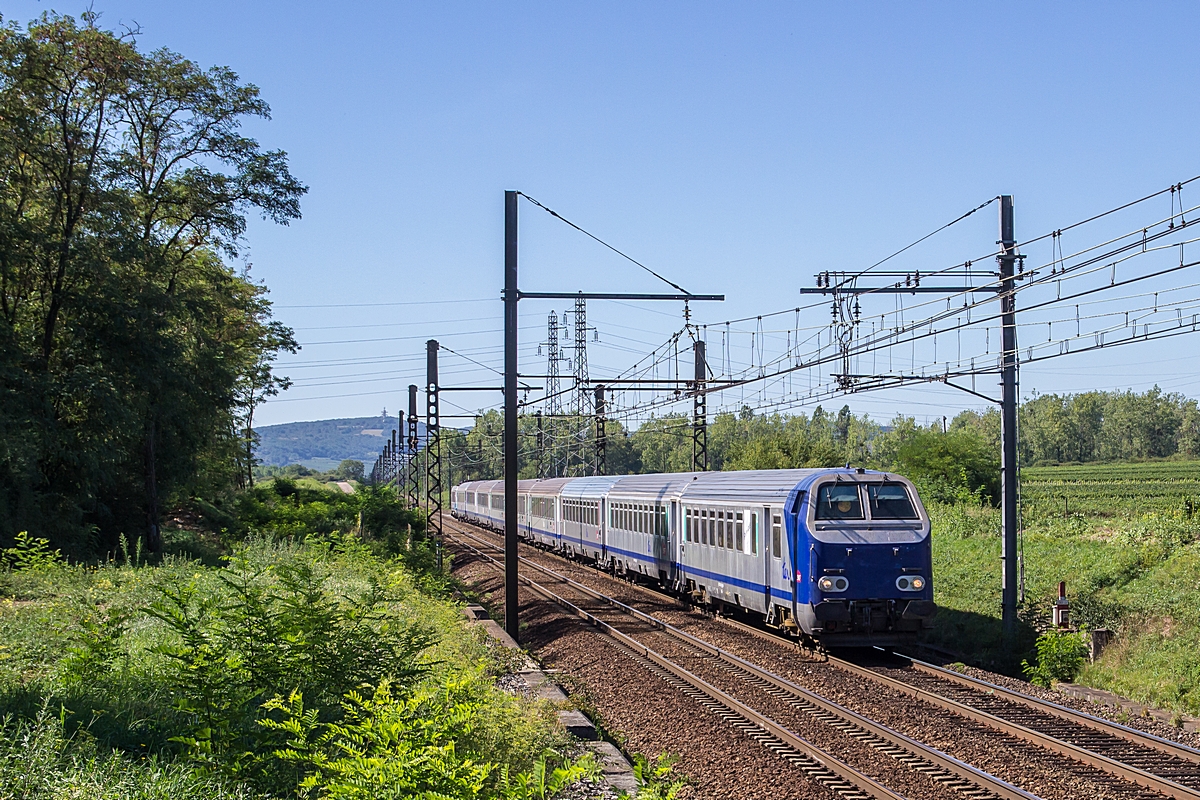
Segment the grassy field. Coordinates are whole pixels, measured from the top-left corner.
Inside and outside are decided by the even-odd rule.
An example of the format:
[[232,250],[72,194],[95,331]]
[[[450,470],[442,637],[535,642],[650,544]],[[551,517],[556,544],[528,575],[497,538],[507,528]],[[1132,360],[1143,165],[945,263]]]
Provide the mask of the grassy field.
[[1192,514],[1200,497],[1200,462],[1163,462],[1142,464],[1045,467],[1022,471],[1025,600],[1020,613],[1022,622],[1020,652],[1013,654],[1000,648],[1000,516],[997,510],[934,505],[930,510],[934,520],[935,593],[942,610],[929,642],[968,656],[986,666],[1019,675],[1021,659],[1032,658],[1035,636],[1049,625],[1050,608],[1059,580],[1066,580],[1074,621],[1090,628],[1107,627],[1118,633],[1115,642],[1096,663],[1085,666],[1076,680],[1170,709],[1200,714],[1200,570],[1200,513]]

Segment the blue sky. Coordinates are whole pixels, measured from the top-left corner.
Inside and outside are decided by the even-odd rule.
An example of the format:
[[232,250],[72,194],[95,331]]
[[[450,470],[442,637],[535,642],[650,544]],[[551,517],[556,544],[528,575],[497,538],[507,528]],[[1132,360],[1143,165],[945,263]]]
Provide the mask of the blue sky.
[[[95,4],[106,26],[137,22],[143,48],[167,46],[205,65],[223,64],[262,88],[275,118],[249,127],[265,146],[288,150],[295,174],[309,186],[302,220],[285,229],[256,221],[249,230],[249,260],[305,348],[282,364],[297,386],[259,412],[260,424],[370,414],[400,406],[408,383],[423,383],[424,340],[432,337],[486,365],[500,366],[503,190],[520,189],[693,291],[726,293],[726,303],[694,308],[714,352],[721,322],[809,303],[794,291],[825,269],[858,271],[1001,192],[1015,195],[1018,238],[1041,234],[1200,173],[1196,147],[1199,7],[1193,4],[1015,3],[403,3],[109,2]],[[659,291],[662,284],[527,204],[521,206],[522,286],[531,290]],[[1132,387],[1200,392],[1191,368],[1193,338],[1182,337],[1030,365],[1022,370],[1022,393]],[[593,377],[624,370],[682,326],[678,303],[644,307],[593,302],[588,314],[601,339],[588,350]],[[989,254],[997,237],[994,204],[895,261],[897,269],[935,269]],[[984,403],[935,384],[823,401],[886,420],[899,411],[927,419]],[[537,350],[551,303],[523,302],[522,370],[543,372]],[[1152,208],[1064,241],[1067,251],[1168,214],[1165,197]],[[442,361],[446,384],[495,383],[497,375],[447,352]],[[764,331],[767,351],[792,337],[784,328],[822,324],[830,313],[819,307]],[[728,360],[747,366],[755,323],[731,326]],[[745,389],[712,402],[711,407],[763,402],[790,389],[778,384],[761,396]],[[23,21],[53,6],[25,1],[4,3],[5,19]],[[499,395],[457,395],[452,402],[469,410],[498,403]],[[1143,285],[1165,290],[1191,283],[1190,272]],[[896,309],[889,299],[864,301],[864,313]],[[987,347],[941,337],[942,356],[949,347]],[[1047,333],[1032,327],[1021,331],[1022,345]],[[914,362],[934,359],[925,349],[909,353]],[[981,378],[977,389],[994,392],[994,378]],[[1200,203],[1200,183],[1184,199]]]

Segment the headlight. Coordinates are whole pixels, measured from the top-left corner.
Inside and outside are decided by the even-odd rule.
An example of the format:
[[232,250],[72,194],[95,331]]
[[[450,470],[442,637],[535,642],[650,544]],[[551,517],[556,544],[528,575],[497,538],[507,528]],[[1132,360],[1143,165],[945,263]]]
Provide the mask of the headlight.
[[911,576],[903,575],[896,579],[896,587],[902,591],[921,591],[925,586],[925,579],[920,576]]
[[848,587],[848,580],[841,576],[823,576],[818,581],[818,586],[821,591],[826,592],[844,592]]

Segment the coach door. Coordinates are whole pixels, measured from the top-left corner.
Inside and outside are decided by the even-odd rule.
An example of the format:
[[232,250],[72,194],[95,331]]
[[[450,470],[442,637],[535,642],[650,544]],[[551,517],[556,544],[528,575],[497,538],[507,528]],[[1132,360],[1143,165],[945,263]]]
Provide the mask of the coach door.
[[679,545],[681,541],[678,505],[678,501],[672,500],[669,506],[668,529],[668,544],[666,550],[668,561],[668,578],[678,579],[678,568],[681,561],[678,557]]
[[763,522],[769,518],[769,508],[764,510],[752,512],[751,516],[752,534],[758,542],[762,556],[765,601],[764,614],[770,614],[772,599],[771,592],[773,563],[770,539],[764,530],[768,527]]

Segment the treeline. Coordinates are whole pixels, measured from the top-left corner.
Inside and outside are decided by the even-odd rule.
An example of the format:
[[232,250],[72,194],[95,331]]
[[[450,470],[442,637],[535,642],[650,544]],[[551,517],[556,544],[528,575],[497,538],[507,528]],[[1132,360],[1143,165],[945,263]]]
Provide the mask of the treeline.
[[[999,496],[998,451],[990,447],[970,419],[956,419],[956,425],[944,434],[940,425],[924,428],[908,417],[898,417],[886,428],[844,406],[834,414],[817,407],[811,415],[757,414],[747,407],[738,414],[719,413],[708,425],[708,463],[711,470],[773,469],[851,465],[898,470],[921,480],[928,492],[947,501],[962,499],[990,502]],[[692,467],[692,432],[688,416],[680,414],[653,418],[629,433],[618,423],[606,422],[605,472],[612,475],[689,471]],[[522,417],[520,424],[519,477],[591,475],[595,457],[594,422],[587,417],[559,419],[553,430],[543,419],[540,434],[535,417]],[[450,483],[497,478],[502,474],[502,420],[497,411],[481,414],[469,432],[443,432],[442,446]]]
[[[950,501],[972,498],[994,502],[999,496],[1000,415],[997,410],[961,412],[953,418],[919,426],[914,418],[899,415],[885,425],[852,413],[847,405],[832,414],[819,406],[810,414],[758,414],[750,409],[717,415],[708,425],[708,468],[715,470],[770,469],[851,465],[899,471],[923,483],[931,496]],[[1073,395],[1038,395],[1024,402],[1019,413],[1019,446],[1022,465],[1200,456],[1200,414],[1196,401],[1155,388],[1146,392],[1090,392]],[[606,472],[613,475],[685,471],[692,469],[692,431],[688,415],[678,414],[652,418],[630,434],[615,422],[607,422]],[[553,428],[543,419],[539,433],[535,417],[521,418],[520,476],[590,474],[595,455],[593,421],[585,418],[557,419]],[[493,411],[480,415],[469,433],[444,433],[444,452],[451,465],[451,481],[494,478],[502,475],[501,416]]]
[[254,407],[287,384],[271,370],[276,353],[297,348],[291,331],[272,319],[265,288],[228,263],[237,260],[249,212],[283,224],[298,217],[303,186],[290,175],[284,152],[266,150],[239,130],[243,120],[270,116],[258,90],[225,67],[205,69],[169,50],[139,51],[134,31],[116,34],[99,27],[90,11],[79,19],[47,13],[23,29],[11,23],[0,29],[0,538],[28,529],[74,557],[109,549],[121,532],[157,547],[162,508],[193,495],[214,497],[248,482],[252,468]]
[[1020,421],[1020,438],[1023,464],[1032,465],[1078,462],[1137,460],[1178,456],[1190,458],[1200,457],[1200,411],[1197,401],[1176,393],[1164,393],[1157,387],[1144,393],[1095,391],[1076,394],[1036,396],[1022,405]]

